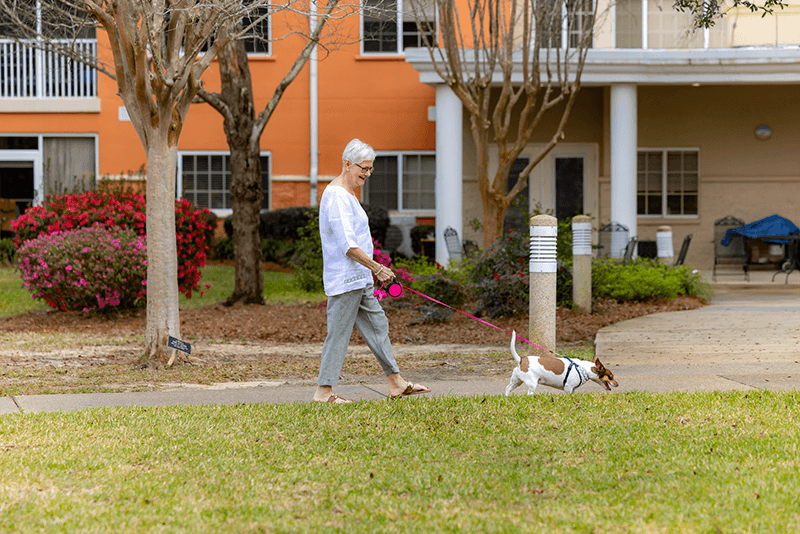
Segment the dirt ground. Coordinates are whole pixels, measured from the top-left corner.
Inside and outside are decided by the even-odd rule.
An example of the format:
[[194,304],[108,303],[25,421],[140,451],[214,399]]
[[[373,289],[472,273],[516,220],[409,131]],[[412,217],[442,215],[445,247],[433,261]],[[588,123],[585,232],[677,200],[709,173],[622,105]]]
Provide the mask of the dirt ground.
[[[219,304],[200,309],[181,311],[182,338],[193,341],[245,341],[252,344],[267,345],[317,344],[323,342],[326,334],[326,317],[324,303],[302,303],[298,304],[268,304],[264,306],[236,305],[229,307]],[[393,342],[405,345],[494,345],[507,343],[507,335],[460,313],[454,313],[444,321],[433,323],[427,321],[418,297],[404,297],[396,301],[385,300],[385,309],[390,322],[390,336]],[[142,334],[145,326],[145,313],[143,309],[130,312],[88,315],[80,312],[35,312],[0,319],[0,330],[5,332],[56,333],[79,333],[100,336],[113,332],[115,336]],[[703,302],[693,297],[681,296],[671,301],[635,303],[606,300],[599,302],[592,314],[582,314],[558,307],[556,317],[557,343],[573,345],[591,344],[597,331],[601,328],[619,321],[659,312],[693,309],[703,306]],[[514,328],[523,338],[528,332],[528,317],[482,318],[508,333]],[[351,342],[355,345],[363,344],[359,334],[355,331]],[[437,315],[448,311],[440,306]]]
[[[0,346],[0,392],[11,394],[70,393],[100,391],[136,391],[185,387],[214,387],[218,384],[267,380],[290,384],[314,384],[318,372],[321,347],[326,335],[326,311],[323,303],[315,303],[224,306],[220,304],[181,312],[181,338],[191,344],[191,356],[181,354],[174,368],[160,362],[142,363],[145,310],[89,315],[78,312],[34,312],[0,319],[0,330],[8,341]],[[509,332],[514,329],[522,337],[528,336],[528,317],[485,318],[500,331],[455,311],[439,322],[429,322],[431,315],[443,319],[449,310],[437,305],[426,306],[419,296],[405,296],[398,300],[383,300],[389,322],[394,354],[405,378],[427,382],[438,380],[464,380],[476,376],[507,375],[509,368]],[[558,308],[556,316],[557,352],[591,345],[598,329],[619,321],[658,312],[694,309],[705,304],[692,297],[680,297],[668,302],[624,303],[608,300],[597,303],[597,309],[589,315]],[[381,376],[380,368],[358,333],[354,332],[340,379],[340,384],[365,382]],[[517,341],[520,354],[531,354],[530,348]]]

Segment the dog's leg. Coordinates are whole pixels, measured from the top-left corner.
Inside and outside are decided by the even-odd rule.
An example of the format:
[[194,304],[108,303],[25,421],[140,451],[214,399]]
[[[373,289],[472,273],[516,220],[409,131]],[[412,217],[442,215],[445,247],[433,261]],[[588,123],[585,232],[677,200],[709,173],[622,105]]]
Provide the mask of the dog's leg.
[[512,374],[510,382],[506,388],[505,393],[506,396],[510,396],[511,392],[517,387],[523,384],[523,381],[518,377],[516,369]]

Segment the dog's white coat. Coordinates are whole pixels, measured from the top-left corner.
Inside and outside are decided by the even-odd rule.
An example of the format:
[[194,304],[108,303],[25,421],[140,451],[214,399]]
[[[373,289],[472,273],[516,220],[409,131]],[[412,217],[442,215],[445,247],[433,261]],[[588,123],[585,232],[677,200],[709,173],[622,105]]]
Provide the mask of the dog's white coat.
[[[511,380],[505,391],[505,395],[509,396],[514,389],[524,383],[527,387],[529,396],[534,394],[537,385],[541,384],[571,393],[585,383],[577,369],[573,368],[564,382],[570,367],[570,361],[563,358],[556,358],[564,364],[562,373],[557,374],[547,369],[541,365],[537,356],[528,356],[528,372],[523,372],[520,367],[521,359],[515,349],[516,332],[512,331],[511,352],[517,364],[512,373]],[[581,368],[588,380],[594,381],[610,391],[609,383],[615,386],[619,385],[613,379],[608,383],[601,380],[596,371],[596,363],[573,358],[572,362]]]

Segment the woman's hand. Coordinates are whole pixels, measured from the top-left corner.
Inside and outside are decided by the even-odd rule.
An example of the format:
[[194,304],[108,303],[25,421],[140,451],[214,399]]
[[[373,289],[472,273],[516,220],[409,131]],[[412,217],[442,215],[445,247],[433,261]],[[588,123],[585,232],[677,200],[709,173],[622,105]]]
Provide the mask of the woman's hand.
[[387,267],[381,264],[381,267],[375,275],[378,281],[383,284],[389,282],[395,278],[393,271]]
[[389,282],[395,278],[395,275],[391,269],[386,266],[379,263],[370,258],[358,247],[353,247],[347,251],[346,255],[362,265],[370,269],[380,283],[384,283]]

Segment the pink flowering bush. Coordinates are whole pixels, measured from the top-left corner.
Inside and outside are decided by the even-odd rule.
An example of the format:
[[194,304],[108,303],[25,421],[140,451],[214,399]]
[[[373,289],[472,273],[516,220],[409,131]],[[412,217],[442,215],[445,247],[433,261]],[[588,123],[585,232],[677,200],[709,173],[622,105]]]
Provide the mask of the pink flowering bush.
[[[64,195],[48,197],[41,205],[30,208],[12,223],[12,230],[16,233],[15,244],[18,249],[27,241],[44,235],[102,224],[107,227],[119,227],[132,229],[139,236],[146,237],[145,197],[142,193],[131,191],[91,191],[80,194]],[[209,242],[206,232],[210,229],[206,219],[207,209],[200,210],[183,198],[175,202],[176,216],[176,234],[178,258],[178,276],[179,290],[191,299],[192,290],[197,290],[201,274],[199,269],[205,265],[209,249]]]
[[145,304],[147,260],[145,240],[132,229],[98,224],[90,227],[73,230],[52,232],[24,242],[17,252],[18,265],[22,275],[23,284],[31,291],[33,299],[45,300],[50,306],[64,311],[73,310],[90,311],[141,306]]

